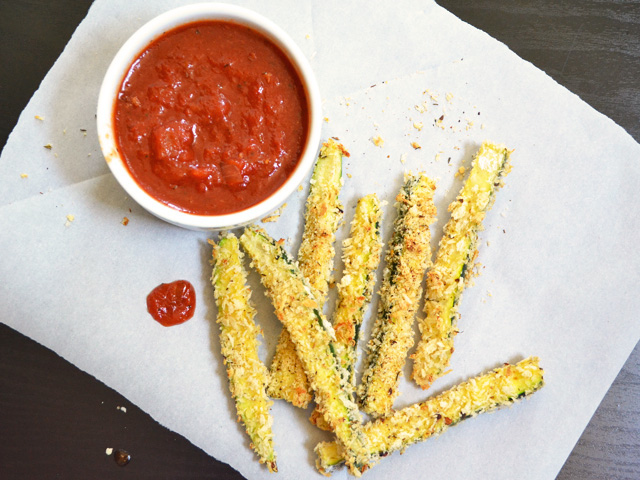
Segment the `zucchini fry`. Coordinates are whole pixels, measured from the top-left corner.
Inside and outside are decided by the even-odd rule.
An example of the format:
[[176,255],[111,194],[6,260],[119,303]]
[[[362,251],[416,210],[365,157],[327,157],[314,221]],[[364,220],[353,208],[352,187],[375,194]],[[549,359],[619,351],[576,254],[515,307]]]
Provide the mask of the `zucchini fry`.
[[[543,371],[536,356],[521,361],[514,365],[507,364],[488,373],[459,384],[450,390],[423,402],[399,410],[388,416],[366,424],[363,429],[369,439],[371,449],[382,457],[395,451],[404,451],[408,446],[440,434],[448,428],[467,418],[513,404],[519,399],[535,392],[544,385]],[[319,471],[325,475],[342,462],[342,447],[335,442],[322,442],[314,449],[318,457],[316,464]]]
[[[299,268],[308,281],[321,309],[327,297],[328,284],[332,269],[335,252],[333,244],[335,240],[335,233],[342,218],[343,209],[338,197],[343,182],[342,175],[342,156],[348,154],[342,145],[330,138],[321,149],[311,178],[309,195],[306,204],[305,224],[303,236],[298,255]],[[287,330],[283,329],[280,335],[275,355],[270,368],[271,379],[268,392],[271,397],[283,399],[301,408],[306,408],[312,396],[308,381]]]
[[421,284],[425,270],[431,261],[430,236],[429,225],[435,221],[436,209],[433,203],[435,184],[425,174],[409,177],[396,198],[398,213],[394,226],[394,231],[386,257],[386,264],[377,315],[368,349],[367,364],[358,391],[360,406],[367,413],[373,416],[387,415],[391,410],[394,401],[399,393],[398,388],[399,378],[406,360],[408,350],[413,346],[413,320],[422,291]]
[[262,230],[255,227],[247,227],[240,239],[242,246],[252,259],[252,265],[259,273],[267,294],[271,299],[277,316],[289,332],[314,392],[316,401],[343,448],[347,464],[354,475],[358,475],[369,466],[377,461],[377,455],[371,452],[367,440],[362,431],[362,418],[352,398],[351,386],[346,380],[346,374],[335,354],[335,335],[332,328],[323,315],[307,281],[300,271],[298,265],[289,256],[282,246],[283,241],[277,242],[272,239]]
[[243,255],[239,248],[238,239],[231,232],[221,237],[217,245],[212,241],[214,266],[211,280],[214,287],[214,294],[218,308],[217,322],[220,327],[220,340],[231,393],[235,401],[239,421],[243,422],[252,443],[252,447],[271,472],[277,472],[276,457],[273,444],[272,419],[269,410],[272,403],[268,398],[265,391],[268,380],[268,372],[266,366],[259,360],[258,351],[260,330],[253,320],[256,312],[250,303],[250,292],[246,284],[246,273],[242,264]]
[[[336,336],[337,353],[343,368],[347,370],[349,382],[355,387],[355,365],[357,357],[357,346],[360,328],[366,308],[371,299],[375,281],[375,272],[379,264],[382,245],[379,224],[381,216],[381,206],[376,194],[369,194],[358,201],[351,225],[350,237],[344,240],[342,246],[344,267],[342,278],[337,286],[338,294],[337,306],[332,319],[332,323]],[[310,418],[311,422],[322,429],[329,429],[318,409],[315,409]]]
[[348,154],[342,145],[330,138],[321,148],[310,183],[309,195],[306,203],[305,224],[302,240],[298,253],[299,269],[308,281],[316,298],[321,306],[325,303],[335,254],[334,245],[336,232],[339,224],[343,217],[343,207],[338,197],[343,184],[342,171],[342,156]]
[[381,216],[381,204],[374,193],[360,199],[357,204],[354,218],[351,224],[350,237],[343,241],[343,258],[344,264],[343,275],[337,287],[338,291],[338,299],[332,322],[335,331],[338,348],[340,353],[339,357],[343,367],[348,371],[350,383],[355,386],[355,377],[356,349],[358,341],[360,328],[365,312],[366,307],[371,299],[375,282],[375,272],[379,264],[382,246],[379,223]]
[[421,336],[415,352],[412,356],[414,361],[412,377],[416,383],[424,389],[428,388],[434,380],[445,374],[453,349],[454,338],[457,333],[458,306],[461,296],[472,271],[477,254],[478,233],[482,228],[482,222],[487,212],[493,204],[495,198],[494,193],[503,185],[503,178],[510,169],[509,158],[510,152],[504,146],[484,143],[473,161],[471,172],[460,193],[448,209],[451,213],[451,218],[444,228],[444,233],[433,265],[427,274],[425,310],[426,318],[419,320]]

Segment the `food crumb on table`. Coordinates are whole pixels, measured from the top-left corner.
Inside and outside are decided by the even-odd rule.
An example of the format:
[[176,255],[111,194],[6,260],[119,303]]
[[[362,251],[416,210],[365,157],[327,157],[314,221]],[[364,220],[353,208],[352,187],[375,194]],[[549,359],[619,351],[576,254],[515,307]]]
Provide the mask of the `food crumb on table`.
[[373,144],[379,147],[383,147],[384,143],[384,139],[383,138],[379,136],[376,136],[371,139]]
[[[263,223],[275,222],[279,219],[283,211],[286,207],[288,203],[284,203],[281,207],[276,210],[270,215],[266,217],[265,217],[260,221]],[[303,187],[300,185],[299,190]]]

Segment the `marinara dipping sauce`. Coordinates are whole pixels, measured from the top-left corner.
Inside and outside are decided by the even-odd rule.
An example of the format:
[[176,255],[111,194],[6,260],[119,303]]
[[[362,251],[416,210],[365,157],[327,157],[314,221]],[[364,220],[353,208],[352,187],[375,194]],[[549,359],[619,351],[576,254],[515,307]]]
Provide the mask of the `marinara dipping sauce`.
[[128,169],[141,188],[160,201],[179,210],[200,215],[216,215],[238,212],[258,203],[276,191],[294,170],[303,152],[308,132],[309,110],[306,94],[296,70],[283,52],[261,33],[242,25],[223,21],[198,21],[168,31],[148,46],[137,58],[124,78],[114,111],[118,149]]

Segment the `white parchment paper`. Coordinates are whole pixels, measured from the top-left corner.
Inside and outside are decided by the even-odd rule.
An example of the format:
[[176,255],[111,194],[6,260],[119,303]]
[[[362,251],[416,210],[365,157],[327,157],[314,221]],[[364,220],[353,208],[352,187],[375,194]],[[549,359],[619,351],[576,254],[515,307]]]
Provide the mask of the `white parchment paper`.
[[[464,295],[452,371],[425,393],[403,379],[398,408],[418,401],[505,362],[537,354],[546,372],[547,387],[513,408],[470,420],[431,440],[386,458],[365,477],[378,478],[552,478],[556,475],[609,386],[640,337],[640,299],[632,290],[640,280],[638,199],[640,146],[622,129],[495,40],[464,23],[430,1],[400,1],[381,3],[329,1],[315,3],[239,1],[281,24],[308,56],[320,82],[326,117],[322,136],[338,136],[351,153],[345,164],[345,223],[350,222],[357,197],[374,191],[385,201],[384,234],[388,240],[394,215],[393,201],[405,172],[422,170],[438,180],[436,200],[440,218],[432,230],[434,250],[448,216],[446,209],[465,179],[456,175],[486,138],[513,148],[513,169],[487,218],[480,248],[481,274]],[[235,415],[220,354],[210,276],[208,234],[179,229],[153,218],[130,200],[109,173],[98,146],[94,117],[100,81],[113,55],[130,34],[153,16],[187,1],[97,0],[23,113],[0,158],[0,269],[4,322],[46,346],[115,389],[161,422],[251,479],[265,476]],[[273,410],[280,478],[321,478],[314,468],[313,446],[331,435],[309,426],[307,412],[276,400]],[[181,326],[163,329],[146,313],[145,296],[157,284],[182,278],[195,284],[199,301],[194,319]],[[307,185],[290,198],[280,221],[264,225],[275,236],[285,238],[292,253],[298,250]],[[264,340],[261,355],[270,362],[280,328],[254,274],[250,275]],[[339,231],[339,241],[349,232],[345,225]],[[371,142],[374,136],[385,141],[381,147]],[[336,278],[342,266],[336,259]],[[368,315],[365,335],[372,324]]]

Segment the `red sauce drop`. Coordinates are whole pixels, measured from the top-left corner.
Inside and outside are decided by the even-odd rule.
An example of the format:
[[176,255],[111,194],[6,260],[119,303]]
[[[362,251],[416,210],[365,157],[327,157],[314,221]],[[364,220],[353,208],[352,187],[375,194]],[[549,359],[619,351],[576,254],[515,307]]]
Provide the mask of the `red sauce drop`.
[[118,148],[128,169],[142,189],[164,203],[190,213],[208,215],[232,213],[248,208],[273,194],[292,173],[302,155],[308,132],[308,101],[299,76],[287,56],[265,36],[245,26],[223,21],[198,21],[169,31],[150,44],[136,59],[124,79],[114,113]]
[[147,297],[147,309],[154,319],[164,326],[173,326],[183,323],[192,318],[195,312],[196,300],[194,287],[187,281],[183,280],[179,280],[171,283],[164,283],[156,287]]

